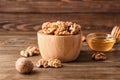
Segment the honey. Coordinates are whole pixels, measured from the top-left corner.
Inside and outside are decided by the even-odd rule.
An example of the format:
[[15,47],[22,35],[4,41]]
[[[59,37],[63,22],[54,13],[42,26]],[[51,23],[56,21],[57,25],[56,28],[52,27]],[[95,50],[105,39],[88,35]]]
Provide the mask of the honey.
[[95,51],[102,51],[103,52],[111,50],[113,46],[116,41],[116,39],[112,37],[108,36],[107,37],[103,36],[98,36],[97,35],[90,37],[89,35],[87,38],[87,42],[90,48]]

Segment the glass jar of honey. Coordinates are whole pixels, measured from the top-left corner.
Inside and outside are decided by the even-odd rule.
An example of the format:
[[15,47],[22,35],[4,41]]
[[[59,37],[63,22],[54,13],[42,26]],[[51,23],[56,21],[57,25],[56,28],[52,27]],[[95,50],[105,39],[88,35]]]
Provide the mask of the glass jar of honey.
[[89,46],[92,50],[97,51],[105,52],[111,50],[114,45],[116,41],[116,39],[109,34],[101,33],[91,33],[87,35],[86,39]]

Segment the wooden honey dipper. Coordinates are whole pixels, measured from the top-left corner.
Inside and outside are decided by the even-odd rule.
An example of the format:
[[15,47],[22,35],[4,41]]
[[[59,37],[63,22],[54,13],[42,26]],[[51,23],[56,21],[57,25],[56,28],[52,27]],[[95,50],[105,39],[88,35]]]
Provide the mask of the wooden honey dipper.
[[114,26],[111,32],[111,35],[116,38],[117,42],[120,41],[120,27],[119,26],[115,26],[115,28]]

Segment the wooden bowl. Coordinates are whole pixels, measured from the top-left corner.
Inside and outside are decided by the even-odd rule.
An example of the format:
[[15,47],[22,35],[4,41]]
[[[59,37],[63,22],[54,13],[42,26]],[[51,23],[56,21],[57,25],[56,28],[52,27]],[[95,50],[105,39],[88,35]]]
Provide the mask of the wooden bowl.
[[43,34],[39,32],[37,32],[38,44],[41,55],[43,59],[55,59],[55,58],[59,59],[63,62],[73,61],[74,60],[78,57],[80,53],[80,49],[82,42],[82,34],[72,35],[64,36],[48,35]]

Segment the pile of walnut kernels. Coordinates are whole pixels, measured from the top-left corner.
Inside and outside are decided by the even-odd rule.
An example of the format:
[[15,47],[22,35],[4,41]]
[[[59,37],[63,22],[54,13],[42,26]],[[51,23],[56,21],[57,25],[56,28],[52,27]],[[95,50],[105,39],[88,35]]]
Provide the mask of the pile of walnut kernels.
[[57,36],[63,35],[61,36],[70,35],[74,35],[79,33],[81,29],[81,26],[78,24],[71,22],[58,21],[56,22],[47,22],[43,23],[42,28],[42,30],[40,30],[42,33],[50,35],[59,35]]

